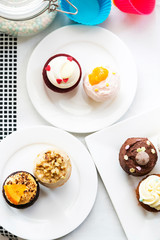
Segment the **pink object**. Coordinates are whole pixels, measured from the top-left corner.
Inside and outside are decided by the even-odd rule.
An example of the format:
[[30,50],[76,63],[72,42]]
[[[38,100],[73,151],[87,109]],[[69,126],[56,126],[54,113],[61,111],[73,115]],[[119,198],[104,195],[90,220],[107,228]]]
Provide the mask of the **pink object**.
[[69,78],[67,78],[62,80],[66,83],[67,82]]
[[149,14],[153,11],[155,6],[155,1],[157,0],[114,0],[114,3],[117,7],[118,8],[123,12],[134,14],[145,15]]
[[59,85],[62,81],[62,79],[56,79],[56,80]]
[[140,166],[135,167],[138,168],[136,169],[140,171],[141,169],[141,167]]
[[[107,101],[109,102],[114,99],[117,95],[120,88],[120,78],[118,74],[113,74],[113,71],[109,68],[107,66],[109,73],[108,77],[104,80],[97,84],[93,85],[90,84],[88,75],[93,71],[91,70],[84,76],[83,83],[83,87],[87,95],[92,99],[97,102],[102,102]],[[108,82],[109,86],[106,85]]]
[[127,150],[131,147],[129,145],[126,145],[125,149]]

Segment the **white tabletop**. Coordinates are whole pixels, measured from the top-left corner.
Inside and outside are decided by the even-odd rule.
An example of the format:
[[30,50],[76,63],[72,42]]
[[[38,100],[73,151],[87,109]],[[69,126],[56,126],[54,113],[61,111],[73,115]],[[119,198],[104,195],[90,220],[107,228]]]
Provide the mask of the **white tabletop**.
[[[157,6],[154,12],[148,16],[137,16],[124,14],[114,7],[113,6],[109,18],[103,23],[100,26],[113,32],[121,38],[131,50],[137,64],[138,72],[138,89],[133,103],[127,113],[121,118],[124,119],[152,108],[160,104],[160,66],[159,68],[160,61],[160,7]],[[67,240],[75,239],[78,240],[88,240],[90,239],[95,240],[99,239],[120,240],[125,240],[126,238],[125,234],[122,228],[107,192],[99,176],[98,190],[95,204],[90,214],[84,222],[75,231],[60,239]],[[47,34],[64,25],[73,24],[67,17],[62,14],[58,14],[54,22],[44,31],[33,37],[25,38],[19,38],[18,41],[18,129],[21,128],[36,125],[42,125],[40,124],[49,125],[46,121],[41,118],[32,105],[29,99],[26,88],[26,81],[25,77],[28,60],[34,48]],[[73,134],[85,144],[84,140],[85,134]],[[1,236],[0,239],[4,239]]]

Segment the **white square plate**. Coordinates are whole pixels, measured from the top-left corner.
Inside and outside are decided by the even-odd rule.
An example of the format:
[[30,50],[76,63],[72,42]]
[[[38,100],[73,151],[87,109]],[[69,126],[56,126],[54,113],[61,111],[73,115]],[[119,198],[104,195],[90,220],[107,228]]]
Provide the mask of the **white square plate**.
[[[119,161],[119,151],[121,146],[127,138],[132,137],[148,137],[157,148],[157,139],[160,133],[160,108],[154,110],[126,120],[86,137],[86,142],[91,153],[94,161],[101,176],[105,186],[109,194],[116,211],[126,234],[129,240],[160,240],[160,213],[154,213],[148,212],[141,207],[138,203],[136,197],[135,190],[139,182],[143,177],[137,177],[129,176],[124,172],[120,166]],[[150,174],[155,173],[160,173],[160,160],[158,160],[156,165]]]

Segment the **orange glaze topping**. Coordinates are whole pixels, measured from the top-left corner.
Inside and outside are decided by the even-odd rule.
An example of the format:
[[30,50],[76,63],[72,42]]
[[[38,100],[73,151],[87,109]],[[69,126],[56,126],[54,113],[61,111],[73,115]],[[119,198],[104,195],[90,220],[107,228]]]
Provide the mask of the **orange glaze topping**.
[[105,68],[101,67],[97,67],[93,69],[92,73],[88,75],[90,84],[93,85],[99,84],[100,82],[105,80],[108,76],[108,70]]
[[14,184],[12,185],[5,185],[4,188],[5,193],[7,197],[10,202],[16,205],[18,205],[19,201],[20,201],[21,197],[23,194],[26,188],[26,186],[21,184]]

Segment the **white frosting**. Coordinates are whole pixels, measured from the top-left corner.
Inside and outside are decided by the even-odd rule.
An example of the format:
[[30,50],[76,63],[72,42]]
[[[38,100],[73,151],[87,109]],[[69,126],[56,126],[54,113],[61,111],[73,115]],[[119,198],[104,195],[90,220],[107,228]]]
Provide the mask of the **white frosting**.
[[[113,99],[117,94],[120,87],[120,79],[118,74],[117,73],[113,74],[113,72],[110,68],[105,66],[104,68],[106,68],[109,72],[108,71],[108,76],[105,80],[100,82],[100,83],[93,85],[90,84],[88,75],[91,73],[92,73],[92,71],[85,76],[83,82],[84,89],[88,96],[92,98],[94,100],[98,102],[102,102],[104,101]],[[106,85],[108,82],[109,86],[107,88]],[[95,89],[98,89],[98,91],[95,91]]]
[[156,175],[152,175],[148,177],[141,182],[139,188],[139,194],[140,198],[139,200],[143,202],[145,204],[150,206],[151,207],[157,209],[155,210],[160,210],[160,177]]
[[[79,78],[80,74],[80,70],[78,65],[74,60],[70,61],[66,59],[68,58],[64,56],[58,56],[50,61],[48,65],[50,66],[50,71],[46,71],[49,81],[56,87],[64,89],[72,87],[74,85],[75,85]],[[62,80],[61,82],[60,85],[57,81],[57,79],[61,79]],[[65,79],[68,78],[68,81],[66,82],[63,81],[63,79]]]

